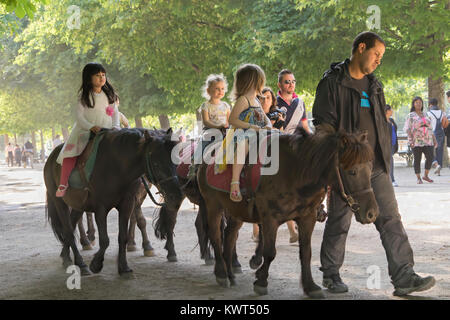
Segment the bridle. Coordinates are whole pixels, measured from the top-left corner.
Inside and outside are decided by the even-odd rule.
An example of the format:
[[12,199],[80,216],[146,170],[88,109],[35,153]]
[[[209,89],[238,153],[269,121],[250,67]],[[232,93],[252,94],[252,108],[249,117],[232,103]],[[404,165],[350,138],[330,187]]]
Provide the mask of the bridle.
[[358,202],[354,200],[353,196],[359,195],[371,192],[373,192],[372,186],[366,189],[347,194],[345,191],[345,187],[341,176],[340,169],[338,165],[336,165],[335,168],[336,174],[338,181],[340,194],[344,200],[351,209],[353,213],[358,214],[360,213],[360,206]]
[[[152,152],[150,151],[150,147],[147,147],[145,153],[145,174],[148,180],[155,186],[160,190],[165,190],[163,189],[162,189],[162,185],[173,180],[177,180],[178,178],[174,175],[170,177],[159,180],[156,179],[156,175],[154,174],[155,170],[153,164],[151,160]],[[155,205],[162,206],[164,205],[164,203],[160,203],[156,201],[151,192],[146,180],[145,180],[143,176],[141,176],[141,180],[145,188],[147,193]]]

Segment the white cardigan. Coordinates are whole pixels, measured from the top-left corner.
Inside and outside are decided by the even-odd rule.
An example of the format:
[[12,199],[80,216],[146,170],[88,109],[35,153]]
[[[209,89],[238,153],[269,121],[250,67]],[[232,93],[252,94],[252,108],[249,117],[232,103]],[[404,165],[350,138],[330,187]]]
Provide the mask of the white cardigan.
[[90,129],[95,126],[108,129],[115,128],[120,129],[120,121],[118,107],[118,103],[109,104],[106,94],[102,91],[101,93],[94,93],[94,101],[90,101],[95,103],[93,108],[89,108],[84,106],[79,102],[75,110],[76,120],[69,137],[65,143],[57,159],[57,163],[62,164],[63,159],[69,157],[74,157],[80,155],[88,143],[90,134]]

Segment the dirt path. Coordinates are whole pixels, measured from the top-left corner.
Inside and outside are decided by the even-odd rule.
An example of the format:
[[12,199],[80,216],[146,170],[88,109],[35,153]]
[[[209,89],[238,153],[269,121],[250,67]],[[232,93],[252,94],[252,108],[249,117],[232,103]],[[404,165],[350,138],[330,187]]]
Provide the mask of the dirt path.
[[[62,267],[59,255],[61,247],[53,235],[50,225],[46,224],[44,208],[45,192],[42,175],[42,165],[36,169],[7,168],[3,163],[0,167],[0,272],[0,299],[214,299],[247,300],[307,299],[299,285],[300,269],[298,254],[298,245],[288,245],[289,234],[286,225],[280,227],[277,240],[277,256],[271,266],[269,280],[269,295],[260,297],[253,292],[254,271],[250,269],[248,262],[256,245],[251,240],[251,224],[243,224],[236,248],[244,271],[237,276],[237,286],[224,290],[216,284],[212,266],[205,266],[199,255],[194,224],[196,213],[191,202],[185,201],[179,214],[175,230],[175,243],[178,259],[176,263],[167,263],[164,243],[155,239],[151,225],[154,207],[148,199],[144,202],[143,212],[147,219],[150,238],[156,253],[155,257],[144,257],[141,251],[128,253],[128,262],[134,273],[134,279],[121,279],[118,275],[116,266],[118,227],[117,211],[112,211],[109,216],[108,225],[110,244],[105,256],[104,268],[100,274],[82,278],[80,290],[68,290],[66,283],[69,276]],[[450,299],[450,169],[442,169],[442,177],[436,177],[434,184],[416,185],[412,168],[396,168],[397,181],[400,185],[396,192],[405,227],[415,254],[415,269],[419,274],[436,276],[437,284],[432,290],[407,298],[412,299]],[[336,295],[325,292],[327,299],[401,299],[392,296],[393,288],[388,277],[386,260],[379,236],[373,225],[364,226],[353,220],[347,242],[346,260],[340,274],[351,289],[347,294]],[[320,265],[319,254],[324,225],[319,223],[313,232],[312,273],[317,284],[321,284],[322,274],[318,269]],[[367,283],[369,275],[366,270],[371,266],[380,270],[380,289],[367,289]],[[98,246],[92,251],[81,251],[86,263],[90,262]],[[137,244],[142,240],[137,231]]]

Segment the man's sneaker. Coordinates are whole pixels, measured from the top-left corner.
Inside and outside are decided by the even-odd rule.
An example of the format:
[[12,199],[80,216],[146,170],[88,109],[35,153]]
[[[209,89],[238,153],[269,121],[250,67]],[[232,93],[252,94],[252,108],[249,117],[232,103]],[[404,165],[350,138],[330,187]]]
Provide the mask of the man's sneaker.
[[432,162],[432,167],[435,168],[438,166],[438,162],[436,160]]
[[435,168],[434,173],[439,176],[440,176],[440,174],[441,166],[439,165],[437,165],[436,170]]
[[394,296],[402,296],[407,295],[413,292],[418,292],[427,290],[431,288],[435,285],[435,278],[431,276],[425,277],[421,277],[414,273],[407,280],[403,281],[397,285],[394,284],[395,290],[393,293]]
[[393,187],[398,187],[398,185],[394,180],[392,183]]
[[348,292],[348,287],[342,281],[339,274],[335,274],[328,277],[323,276],[323,280],[322,285],[328,289],[330,293],[343,293]]

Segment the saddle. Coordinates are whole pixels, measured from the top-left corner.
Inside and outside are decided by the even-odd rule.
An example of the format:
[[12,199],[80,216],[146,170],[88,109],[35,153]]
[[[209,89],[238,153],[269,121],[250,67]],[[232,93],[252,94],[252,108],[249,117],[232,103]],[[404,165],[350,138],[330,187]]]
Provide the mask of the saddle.
[[78,158],[74,169],[73,169],[69,178],[69,187],[64,197],[63,198],[66,203],[71,207],[78,210],[84,211],[84,205],[88,197],[90,189],[89,181],[94,167],[99,145],[104,136],[105,131],[102,131],[89,140],[88,144],[84,150]]

